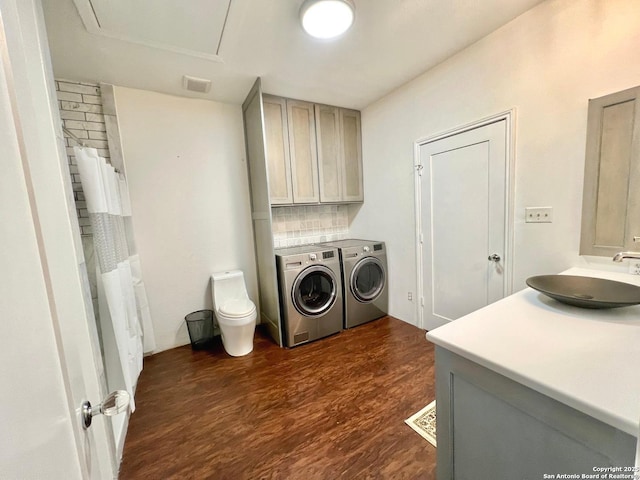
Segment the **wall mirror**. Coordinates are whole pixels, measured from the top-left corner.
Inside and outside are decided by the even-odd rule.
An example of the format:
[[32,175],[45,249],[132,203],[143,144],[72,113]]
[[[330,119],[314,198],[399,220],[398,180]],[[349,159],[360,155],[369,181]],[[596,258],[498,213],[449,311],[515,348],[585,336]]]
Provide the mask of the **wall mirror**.
[[611,256],[620,251],[640,249],[640,106],[639,102],[640,86],[589,100],[581,237],[580,255]]

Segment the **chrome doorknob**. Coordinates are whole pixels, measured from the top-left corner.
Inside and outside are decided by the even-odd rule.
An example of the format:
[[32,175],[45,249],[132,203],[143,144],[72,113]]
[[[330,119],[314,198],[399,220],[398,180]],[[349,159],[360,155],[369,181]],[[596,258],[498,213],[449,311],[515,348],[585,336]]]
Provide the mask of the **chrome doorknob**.
[[91,424],[93,416],[102,414],[106,416],[113,416],[123,412],[128,408],[130,400],[130,396],[128,392],[123,390],[118,390],[109,394],[100,404],[93,408],[89,401],[84,401],[81,406],[81,412],[83,423],[83,428],[87,429]]
[[498,263],[501,259],[500,255],[499,255],[495,253],[488,256],[488,260],[491,261]]

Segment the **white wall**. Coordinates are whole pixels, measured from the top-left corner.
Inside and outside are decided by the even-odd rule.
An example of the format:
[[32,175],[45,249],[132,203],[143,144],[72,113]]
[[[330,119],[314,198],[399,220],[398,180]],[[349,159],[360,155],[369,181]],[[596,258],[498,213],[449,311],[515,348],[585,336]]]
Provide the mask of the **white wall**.
[[[516,107],[516,131],[514,292],[523,288],[525,279],[530,275],[558,272],[579,261],[578,255],[588,100],[640,84],[640,2],[633,0],[548,0],[495,32],[368,107],[362,113],[365,203],[352,221],[350,232],[352,236],[385,240],[388,245],[390,280],[390,314],[416,324],[416,304],[407,300],[407,292],[416,290],[413,150],[415,141]],[[554,206],[553,224],[524,224],[524,206]]]
[[243,269],[250,297],[257,302],[257,284],[241,107],[209,101],[176,97],[115,86],[115,97],[127,177],[129,184],[136,244],[140,256],[155,332],[158,351],[190,343],[183,316],[195,310],[212,308],[210,276],[216,270]]

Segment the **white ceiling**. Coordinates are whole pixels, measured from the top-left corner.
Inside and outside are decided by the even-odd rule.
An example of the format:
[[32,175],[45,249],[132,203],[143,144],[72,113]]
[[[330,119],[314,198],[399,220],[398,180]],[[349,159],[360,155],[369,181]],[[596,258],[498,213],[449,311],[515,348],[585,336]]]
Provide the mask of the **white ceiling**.
[[[256,77],[262,77],[264,91],[273,94],[360,109],[364,107],[513,19],[543,0],[355,0],[356,20],[352,28],[340,38],[332,40],[317,40],[304,33],[297,18],[302,0],[154,0],[76,0],[78,9],[73,0],[42,0],[44,9],[55,76],[69,80],[111,83],[117,85],[239,104],[243,101]],[[183,74],[212,80],[212,90],[206,94],[190,93],[182,88]],[[83,23],[79,11],[94,22]],[[146,46],[134,37],[147,36]],[[104,24],[97,25],[92,9]]]

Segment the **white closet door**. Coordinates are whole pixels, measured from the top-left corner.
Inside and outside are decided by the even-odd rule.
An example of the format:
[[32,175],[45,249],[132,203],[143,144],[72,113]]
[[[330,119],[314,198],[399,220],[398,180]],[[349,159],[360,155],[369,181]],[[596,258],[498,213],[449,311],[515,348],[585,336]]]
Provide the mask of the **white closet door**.
[[502,120],[494,123],[425,144],[420,147],[420,160],[423,167],[421,179],[421,202],[423,277],[423,315],[425,327],[431,329],[457,319],[503,297],[506,293],[505,256],[505,233],[507,213],[507,168],[506,121]]

